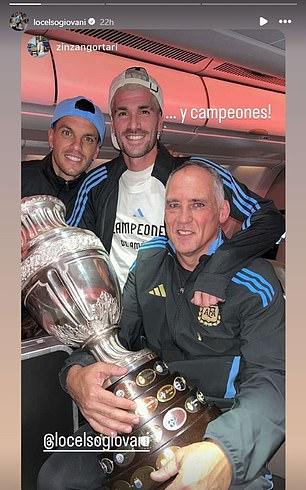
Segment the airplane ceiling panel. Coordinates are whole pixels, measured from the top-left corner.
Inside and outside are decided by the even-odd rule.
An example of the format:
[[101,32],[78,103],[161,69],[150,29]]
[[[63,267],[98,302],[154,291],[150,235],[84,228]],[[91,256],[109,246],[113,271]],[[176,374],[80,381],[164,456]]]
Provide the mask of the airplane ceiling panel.
[[272,29],[260,29],[255,30],[249,29],[236,30],[234,29],[196,29],[183,31],[175,29],[169,29],[138,31],[139,35],[163,40],[163,42],[178,46],[182,46],[186,49],[193,51],[202,53],[211,58],[220,59],[225,60],[235,65],[239,65],[263,73],[268,73],[281,78],[285,78],[285,64],[284,35],[281,31]]
[[[49,37],[54,66],[50,55],[38,59],[28,55],[25,40],[23,45],[22,88],[23,99],[22,120],[22,137],[24,141],[24,155],[37,145],[37,150],[45,140],[55,104],[65,98],[81,95],[91,98],[99,105],[106,116],[107,130],[100,156],[105,159],[115,156],[110,137],[108,110],[108,89],[113,78],[130,66],[144,66],[159,82],[163,90],[165,103],[162,142],[179,153],[203,155],[234,168],[238,165],[247,166],[262,166],[273,168],[284,164],[285,96],[281,92],[285,90],[283,78],[278,78],[278,74],[259,72],[232,64],[234,60],[223,57],[210,59],[210,65],[199,73],[176,69],[175,63],[190,63],[196,51],[190,52],[184,61],[183,43],[159,46],[153,43],[153,34],[148,45],[144,35],[138,48],[132,46],[135,40],[131,38],[136,32],[125,38],[122,31],[91,31],[86,34],[88,45],[101,42],[108,36],[120,36],[121,42],[126,44],[126,50],[142,49],[143,60],[139,57],[122,56],[122,52],[115,53],[79,50],[83,34],[64,30],[43,32]],[[228,111],[225,119],[220,120],[206,110],[215,108]],[[153,54],[169,61],[169,66],[153,64]],[[252,117],[241,117],[244,109],[255,110]],[[268,110],[265,119],[260,112],[260,108]],[[209,59],[205,50],[202,57],[204,63]],[[29,40],[32,34],[24,35],[24,39]],[[211,46],[202,39],[203,45]],[[109,37],[105,41],[117,40]],[[232,110],[239,110],[234,116]],[[226,82],[223,77],[230,78]]]
[[[73,51],[64,49],[58,50],[56,41],[50,41],[56,69],[58,93],[57,102],[69,97],[83,95],[92,99],[98,104],[104,113],[108,113],[108,91],[113,78],[129,67],[137,65],[136,61],[106,53],[100,52]],[[175,70],[142,62],[141,66],[145,67],[152,76],[157,79],[162,89],[164,97],[164,115],[166,120],[181,122],[182,117],[178,100],[182,101],[187,110],[188,114],[184,121],[186,124],[193,123],[190,113],[192,107],[207,107],[207,97],[200,77]]]
[[[209,104],[211,112],[207,123],[207,127],[237,131],[249,132],[257,134],[283,136],[285,135],[285,98],[284,94],[279,93],[210,78],[205,77],[205,84],[208,90]],[[206,112],[199,110],[193,114],[199,123],[202,115],[202,119],[205,120]]]
[[112,29],[75,29],[69,30],[63,29],[52,29],[50,30],[30,30],[30,33],[43,34],[49,38],[75,45],[88,46],[88,49],[97,49],[97,45],[112,46],[116,47],[114,54],[137,60],[201,75],[236,81],[243,84],[265,88],[281,92],[285,92],[285,51],[274,46],[283,34],[279,31],[271,30],[267,38],[267,31],[257,31],[261,34],[254,34],[255,31],[245,30],[243,34],[237,31],[204,30],[181,30],[127,31]]
[[[170,148],[180,153],[186,154],[201,155],[209,159],[216,161],[222,165],[227,164],[232,165],[234,169],[239,165],[274,167],[284,163],[285,157],[285,146],[283,137],[275,136],[267,138],[260,135],[256,135],[244,132],[215,130],[207,127],[195,128],[191,126],[186,126],[180,130],[180,126],[175,124],[169,125],[167,123],[162,135],[162,140],[167,146],[170,142]],[[179,135],[184,131],[184,139]]]
[[42,57],[38,57],[34,55],[30,55],[28,51],[28,42],[34,37],[27,34],[23,34],[21,42],[22,43],[21,48],[21,101],[38,104],[52,105],[54,103],[55,95],[55,82],[51,56],[47,55]]
[[[186,49],[182,46],[166,42],[153,36],[150,37],[141,35],[138,31],[127,31],[111,29],[73,29],[69,30],[50,29],[43,32],[50,39],[61,41],[68,43],[92,46],[107,44],[117,46],[117,50],[115,54],[133,59],[194,73],[203,71],[207,65],[211,62],[211,57],[201,51],[190,49]],[[37,33],[41,33],[41,30],[31,30],[30,32]],[[188,31],[188,36],[193,32]]]
[[264,73],[245,67],[233,64],[227,61],[218,59],[214,59],[210,64],[203,72],[199,73],[201,75],[220,79],[224,79],[246,85],[263,88],[269,90],[285,93],[285,79],[281,77],[277,77],[272,74]]

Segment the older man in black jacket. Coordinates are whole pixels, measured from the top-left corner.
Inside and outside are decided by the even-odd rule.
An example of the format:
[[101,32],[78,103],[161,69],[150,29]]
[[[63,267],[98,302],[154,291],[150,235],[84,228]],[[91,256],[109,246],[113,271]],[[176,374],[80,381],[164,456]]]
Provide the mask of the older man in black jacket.
[[[173,475],[177,478],[168,488],[198,490],[217,488],[221,490],[265,490],[274,487],[266,463],[282,443],[284,436],[284,303],[281,287],[270,265],[262,259],[255,259],[233,276],[228,287],[227,298],[224,303],[207,308],[195,305],[192,301],[194,288],[205,267],[225,240],[220,228],[229,215],[229,203],[224,198],[222,182],[217,173],[198,160],[185,163],[170,176],[166,192],[165,220],[168,237],[157,237],[141,246],[124,289],[123,313],[120,323],[120,339],[127,348],[137,350],[145,344],[166,361],[171,371],[179,371],[190,382],[199,387],[208,399],[223,407],[223,413],[219,418],[209,423],[202,442],[181,448],[167,465],[150,476],[156,481],[165,481]],[[91,418],[91,427],[97,426],[105,434],[114,435],[118,432],[129,432],[139,419],[127,411],[135,409],[134,402],[115,396],[102,388],[103,380],[110,376],[124,374],[125,369],[101,362],[95,363],[92,355],[76,351],[67,361],[61,373],[62,383],[87,416],[98,410],[97,419]],[[98,488],[103,479],[94,454],[53,455],[40,475],[40,488]],[[50,472],[56,474],[57,486],[50,483]],[[164,294],[155,294],[158,288]],[[86,425],[83,430],[93,431]],[[48,480],[48,486],[41,483]]]

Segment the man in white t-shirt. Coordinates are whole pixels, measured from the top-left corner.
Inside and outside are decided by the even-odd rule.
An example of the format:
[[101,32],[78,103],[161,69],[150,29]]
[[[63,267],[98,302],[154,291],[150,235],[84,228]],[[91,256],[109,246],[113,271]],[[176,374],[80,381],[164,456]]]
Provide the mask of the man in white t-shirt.
[[[109,108],[112,118],[112,139],[114,146],[122,151],[127,169],[120,177],[116,217],[110,253],[110,257],[123,288],[127,275],[128,270],[134,261],[138,249],[141,244],[155,236],[165,236],[164,219],[164,205],[165,187],[162,182],[152,175],[153,168],[157,153],[157,142],[162,129],[162,112],[163,102],[161,90],[157,83],[151,78],[150,82],[155,84],[155,97],[147,87],[146,72],[141,68],[132,68],[129,73],[128,70],[115,79],[110,87]],[[128,76],[133,74],[133,78],[129,81]]]

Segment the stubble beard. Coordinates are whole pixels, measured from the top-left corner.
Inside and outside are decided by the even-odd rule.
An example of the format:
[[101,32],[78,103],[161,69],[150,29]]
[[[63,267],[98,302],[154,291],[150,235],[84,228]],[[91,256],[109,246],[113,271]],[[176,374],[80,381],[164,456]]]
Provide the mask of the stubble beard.
[[157,143],[157,131],[156,131],[153,138],[149,140],[144,148],[139,148],[138,150],[137,146],[133,151],[126,146],[122,141],[118,142],[121,149],[122,153],[130,158],[141,158],[151,152],[151,151]]

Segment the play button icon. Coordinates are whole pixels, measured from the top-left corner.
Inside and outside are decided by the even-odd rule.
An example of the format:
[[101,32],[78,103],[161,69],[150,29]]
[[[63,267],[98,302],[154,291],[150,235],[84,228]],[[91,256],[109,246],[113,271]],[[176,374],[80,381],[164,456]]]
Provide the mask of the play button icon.
[[268,23],[268,19],[264,18],[265,17],[260,17],[259,20],[259,25],[262,26]]

